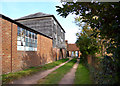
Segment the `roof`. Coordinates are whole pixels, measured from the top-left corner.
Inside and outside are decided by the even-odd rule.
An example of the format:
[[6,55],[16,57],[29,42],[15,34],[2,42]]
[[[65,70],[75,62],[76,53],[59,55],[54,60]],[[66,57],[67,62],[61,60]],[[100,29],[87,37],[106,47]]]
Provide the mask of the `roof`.
[[75,45],[77,44],[68,44],[67,47],[67,51],[79,51],[79,48]]
[[42,35],[48,38],[52,39],[54,39],[44,34],[30,28],[24,25],[13,20],[8,17],[5,16],[1,14],[0,15],[1,18],[11,22],[19,26],[20,27],[24,28],[35,33]]
[[34,18],[38,17],[49,16],[51,14],[47,14],[40,12],[37,13],[28,15],[14,20],[22,20],[30,18]]
[[37,13],[28,15],[14,20],[16,21],[25,20],[29,19],[38,18],[50,17],[54,17],[53,18],[58,24],[62,29],[64,31],[65,33],[65,31],[61,25],[55,17],[54,15],[47,14],[40,12]]

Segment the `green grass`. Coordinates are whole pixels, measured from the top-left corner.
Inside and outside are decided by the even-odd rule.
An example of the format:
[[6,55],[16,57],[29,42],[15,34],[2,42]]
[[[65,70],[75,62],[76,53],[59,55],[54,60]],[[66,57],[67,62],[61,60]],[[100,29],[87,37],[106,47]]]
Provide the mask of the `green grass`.
[[89,70],[81,63],[79,63],[79,65],[76,71],[75,76],[75,80],[74,84],[93,84],[92,80],[90,78]]
[[16,79],[17,79],[27,76],[37,73],[37,72],[45,70],[50,69],[68,60],[68,58],[64,59],[62,59],[51,63],[40,66],[36,67],[32,67],[28,69],[25,69],[25,70],[13,73],[5,74],[2,75],[2,80],[3,84],[6,84]]
[[63,78],[66,73],[68,73],[73,66],[74,64],[77,60],[75,59],[73,59],[67,63],[54,71],[44,78],[39,80],[38,83],[39,84],[58,84],[61,79]]

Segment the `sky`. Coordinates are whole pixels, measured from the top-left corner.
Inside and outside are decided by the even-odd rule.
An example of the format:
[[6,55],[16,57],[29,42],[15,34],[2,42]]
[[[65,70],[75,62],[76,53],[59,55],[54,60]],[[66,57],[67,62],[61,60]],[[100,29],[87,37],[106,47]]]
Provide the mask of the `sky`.
[[65,34],[65,40],[68,40],[68,43],[75,43],[76,41],[76,36],[75,34],[80,31],[79,30],[80,26],[79,28],[74,22],[75,15],[70,14],[67,18],[64,18],[59,15],[57,15],[58,13],[56,11],[56,7],[54,6],[61,6],[61,2],[58,0],[1,0],[0,3],[0,13],[12,19],[16,19],[27,15],[32,14],[39,12],[42,12],[47,14],[51,14],[55,16],[61,25],[64,29],[66,33]]

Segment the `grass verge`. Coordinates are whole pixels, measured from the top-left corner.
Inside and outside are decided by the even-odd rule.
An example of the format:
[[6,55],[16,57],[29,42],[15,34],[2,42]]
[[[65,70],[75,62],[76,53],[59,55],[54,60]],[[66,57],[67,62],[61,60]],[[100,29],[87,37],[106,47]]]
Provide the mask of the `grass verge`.
[[75,79],[74,84],[93,84],[93,83],[90,76],[89,70],[80,62],[75,74]]
[[67,58],[66,59],[62,59],[51,63],[39,66],[35,67],[32,67],[28,69],[25,69],[25,70],[13,73],[5,74],[2,75],[2,83],[5,84],[6,84],[16,79],[17,79],[30,75],[34,74],[40,71],[42,71],[53,68],[53,67],[57,66],[62,63],[68,61],[66,60],[70,60]]
[[39,80],[38,83],[39,84],[58,84],[61,79],[63,78],[66,73],[70,71],[70,69],[73,67],[74,63],[78,60],[75,59],[73,59],[67,63],[54,71],[44,78]]

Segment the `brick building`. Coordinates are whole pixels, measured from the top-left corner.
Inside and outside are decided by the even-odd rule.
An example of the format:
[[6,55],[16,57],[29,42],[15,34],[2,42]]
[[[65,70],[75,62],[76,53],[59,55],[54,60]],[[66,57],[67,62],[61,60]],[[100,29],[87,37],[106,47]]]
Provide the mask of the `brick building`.
[[77,44],[68,44],[68,41],[66,39],[67,52],[67,56],[70,57],[80,57],[81,53],[79,49],[76,45]]
[[[3,74],[7,73],[14,72],[28,68],[34,66],[40,66],[38,65],[49,63],[56,60],[60,59],[65,58],[66,53],[65,50],[65,46],[61,47],[55,47],[53,46],[54,40],[53,36],[50,36],[46,34],[27,26],[9,18],[5,16],[0,14],[0,60],[2,57],[2,72]],[[60,27],[62,27],[61,25]]]
[[60,59],[66,56],[66,52],[65,39],[65,31],[57,20],[54,16],[54,15],[47,14],[39,12],[38,13],[32,14],[19,18],[14,21],[16,21],[34,30],[42,33],[52,38],[53,39],[52,44],[53,42],[54,57],[56,57],[56,60]]

